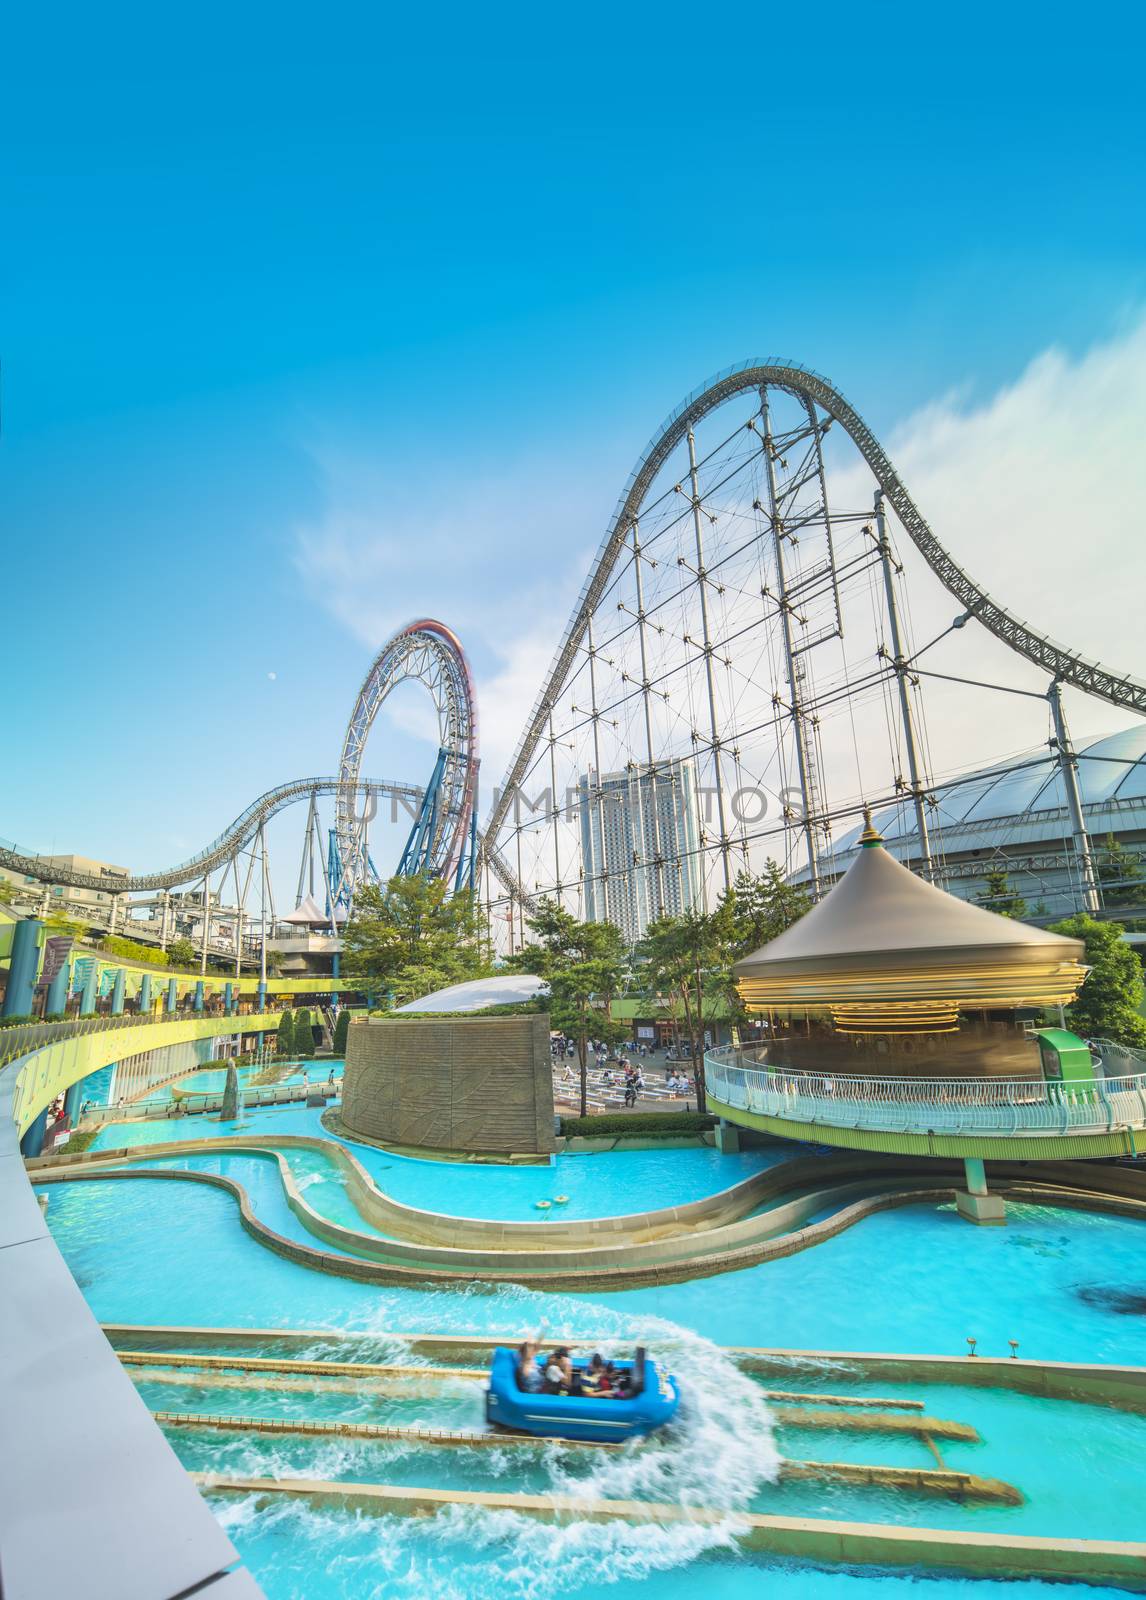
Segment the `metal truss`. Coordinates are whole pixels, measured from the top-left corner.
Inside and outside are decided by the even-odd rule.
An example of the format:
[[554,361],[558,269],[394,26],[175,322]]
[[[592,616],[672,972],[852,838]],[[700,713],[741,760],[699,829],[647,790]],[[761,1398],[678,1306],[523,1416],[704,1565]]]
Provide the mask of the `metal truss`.
[[[892,780],[893,801],[914,810],[924,874],[942,882],[942,842],[930,779],[918,673],[908,641],[902,573],[888,534],[891,512],[963,612],[958,625],[974,619],[1055,681],[1146,713],[1146,684],[1089,661],[1016,618],[976,584],[939,543],[867,423],[827,380],[796,364],[772,359],[743,363],[690,395],[650,441],[626,485],[482,830],[484,859],[510,893],[509,926],[545,894],[594,916],[602,905],[616,921],[627,895],[656,915],[671,909],[672,887],[690,856],[715,865],[714,889],[726,888],[753,843],[781,840],[789,872],[799,865],[790,852],[796,839],[813,894],[819,890],[819,857],[830,858],[833,811],[826,798],[820,723],[882,698],[890,760],[858,785],[871,801]],[[668,844],[658,789],[687,761],[701,764],[715,806],[696,845]],[[833,428],[849,438],[874,479],[869,509],[846,511],[829,502],[824,443]],[[758,782],[765,745],[772,749],[784,799],[782,823],[750,831],[733,817],[736,786]],[[728,401],[751,394],[756,409],[702,453],[696,426]],[[846,648],[842,592],[870,597],[875,648],[857,657],[853,629]],[[624,791],[626,839],[616,841],[612,870],[603,843],[607,800]],[[796,417],[785,422],[772,410],[776,394]],[[742,490],[749,478],[758,485],[750,512]]]
[[652,482],[675,448],[700,419],[736,394],[773,386],[821,408],[831,420],[840,423],[855,444],[903,526],[935,574],[966,611],[1003,642],[1056,679],[1115,704],[1146,715],[1146,683],[1126,675],[1114,673],[1034,629],[992,599],[955,561],[931,530],[879,442],[862,417],[829,381],[799,364],[771,360],[747,362],[726,371],[688,397],[667,419],[641,456],[627,484],[509,768],[506,779],[484,826],[486,838],[496,838],[506,819],[515,788],[520,785],[545,730],[546,720],[575,662],[592,614],[597,610]]

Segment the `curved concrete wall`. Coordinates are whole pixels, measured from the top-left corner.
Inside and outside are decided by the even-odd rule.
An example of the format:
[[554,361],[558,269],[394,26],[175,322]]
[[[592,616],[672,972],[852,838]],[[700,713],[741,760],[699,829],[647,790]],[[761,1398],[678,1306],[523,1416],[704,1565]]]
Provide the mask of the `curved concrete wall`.
[[342,1121],[348,1131],[390,1145],[462,1152],[508,1154],[547,1153],[555,1148],[549,1020],[545,1014],[484,1017],[357,1020],[349,1031],[343,1087]]

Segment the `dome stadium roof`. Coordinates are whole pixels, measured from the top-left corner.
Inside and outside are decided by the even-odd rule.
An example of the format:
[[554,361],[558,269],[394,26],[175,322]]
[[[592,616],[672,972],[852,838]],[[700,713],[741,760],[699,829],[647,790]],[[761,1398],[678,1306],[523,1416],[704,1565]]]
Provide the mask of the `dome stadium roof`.
[[[1067,803],[1057,752],[1043,747],[939,786],[933,791],[938,806],[930,813],[948,851],[972,848],[999,837],[1013,843],[1035,842],[1069,833]],[[1146,827],[1146,722],[1076,746],[1079,783],[1085,810],[1096,831],[1117,831],[1119,826]],[[906,796],[902,803],[875,812],[875,824],[893,850],[899,841],[915,843],[914,807]],[[861,830],[857,826],[837,842],[834,853],[836,860],[857,850]]]

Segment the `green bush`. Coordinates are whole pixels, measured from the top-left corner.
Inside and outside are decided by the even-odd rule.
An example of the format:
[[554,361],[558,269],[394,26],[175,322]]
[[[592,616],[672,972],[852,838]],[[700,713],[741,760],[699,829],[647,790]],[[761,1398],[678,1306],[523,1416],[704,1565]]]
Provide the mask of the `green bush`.
[[40,1022],[41,1018],[34,1014],[15,1014],[0,1018],[0,1026],[5,1028],[26,1025]]
[[710,1114],[691,1112],[668,1112],[664,1113],[607,1114],[586,1116],[562,1116],[561,1131],[566,1136],[615,1136],[619,1135],[660,1136],[672,1136],[709,1131],[717,1125],[718,1118]]
[[335,1027],[332,1044],[332,1052],[335,1057],[344,1057],[346,1049],[349,1026],[351,1018],[349,1010],[344,1007],[339,1011]]
[[276,1052],[279,1059],[290,1059],[295,1053],[295,1031],[291,1011],[283,1010],[277,1032]]
[[103,1124],[96,1124],[95,1126],[79,1131],[72,1131],[66,1145],[62,1147],[62,1152],[69,1155],[83,1153],[92,1145],[102,1130]]
[[313,1056],[314,1051],[314,1042],[309,1008],[300,1008],[294,1015],[294,1054],[299,1057]]
[[152,966],[166,966],[170,963],[168,953],[142,943],[116,935],[108,935],[99,941],[98,947],[108,954],[121,959]]

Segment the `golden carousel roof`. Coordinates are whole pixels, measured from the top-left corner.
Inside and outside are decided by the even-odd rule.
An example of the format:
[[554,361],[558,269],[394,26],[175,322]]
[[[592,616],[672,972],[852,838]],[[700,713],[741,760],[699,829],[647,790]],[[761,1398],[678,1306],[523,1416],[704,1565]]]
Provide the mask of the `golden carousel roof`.
[[1071,1000],[1086,975],[1083,943],[1015,921],[958,898],[924,881],[889,855],[869,821],[859,854],[834,888],[795,925],[734,966],[733,974],[749,1007],[829,1006],[840,1025],[874,1007],[917,1008],[919,1022],[941,1018],[953,1026],[957,1009],[1048,1005]]

